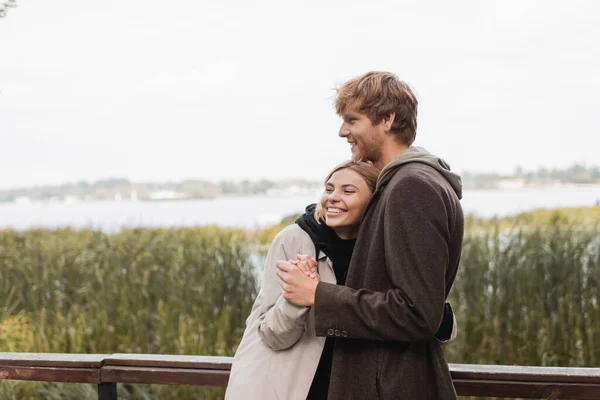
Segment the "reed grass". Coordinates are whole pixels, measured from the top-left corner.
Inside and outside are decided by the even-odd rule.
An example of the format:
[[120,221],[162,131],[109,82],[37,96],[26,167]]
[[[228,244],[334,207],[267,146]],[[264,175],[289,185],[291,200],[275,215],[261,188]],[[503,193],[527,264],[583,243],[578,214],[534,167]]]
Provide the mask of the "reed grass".
[[[107,353],[115,352],[212,355],[232,356],[244,330],[244,323],[256,294],[256,277],[262,268],[260,254],[277,229],[250,233],[239,230],[208,228],[134,229],[111,234],[90,230],[60,230],[0,231],[0,351]],[[600,342],[596,337],[600,329],[600,232],[597,215],[578,210],[529,213],[507,219],[477,220],[468,218],[460,269],[450,299],[457,315],[459,334],[456,342],[444,348],[449,362],[466,363],[597,367],[600,361]],[[94,386],[51,383],[0,381],[0,399],[93,399],[96,392]],[[177,386],[119,385],[120,399],[217,399],[223,397],[223,389]]]
[[[238,230],[211,228],[183,228],[179,229],[136,229],[110,234],[89,230],[35,230],[24,232],[0,230],[0,351],[91,353],[156,353],[160,354],[233,355],[243,332],[244,324],[256,293],[256,281],[253,274],[247,233]],[[222,389],[167,386],[120,385],[120,399],[161,398],[168,399],[201,398],[222,398]],[[76,389],[84,385],[74,385],[74,389],[65,389],[66,385],[50,384],[2,382],[0,389],[1,399],[9,392],[22,389],[17,398],[49,398],[53,388],[77,392],[73,399],[85,398],[86,389]]]

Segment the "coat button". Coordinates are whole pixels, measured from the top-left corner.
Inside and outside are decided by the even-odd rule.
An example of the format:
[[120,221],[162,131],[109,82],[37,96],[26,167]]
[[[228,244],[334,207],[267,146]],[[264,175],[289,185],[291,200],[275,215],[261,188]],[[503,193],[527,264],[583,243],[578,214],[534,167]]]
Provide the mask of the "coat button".
[[333,336],[334,334],[334,330],[330,328],[330,329],[327,330],[327,334],[330,336]]
[[348,338],[348,332],[344,330],[343,332],[342,330],[342,337],[346,338],[347,336]]
[[340,331],[336,329],[334,333],[336,334],[334,335],[339,337],[341,334],[341,332]]

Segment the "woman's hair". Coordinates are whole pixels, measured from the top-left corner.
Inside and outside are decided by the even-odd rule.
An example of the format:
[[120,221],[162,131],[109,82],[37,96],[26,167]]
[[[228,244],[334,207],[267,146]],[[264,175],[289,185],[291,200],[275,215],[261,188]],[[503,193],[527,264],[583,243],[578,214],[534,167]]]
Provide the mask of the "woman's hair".
[[[380,171],[370,162],[348,160],[341,163],[334,168],[327,176],[324,181],[324,185],[328,182],[334,173],[343,169],[349,169],[360,175],[364,180],[371,191],[374,192]],[[324,213],[320,200],[317,204],[314,215],[315,220],[320,223],[321,220],[324,220]]]

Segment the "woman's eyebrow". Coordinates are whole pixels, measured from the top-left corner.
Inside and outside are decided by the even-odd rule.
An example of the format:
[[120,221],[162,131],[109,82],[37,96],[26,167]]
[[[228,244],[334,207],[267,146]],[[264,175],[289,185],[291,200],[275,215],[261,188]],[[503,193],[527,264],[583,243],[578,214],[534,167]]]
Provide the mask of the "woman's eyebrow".
[[[353,188],[357,190],[358,190],[358,187],[353,184],[342,184],[341,187],[342,189]],[[331,183],[326,183],[325,187],[335,187],[335,185]]]

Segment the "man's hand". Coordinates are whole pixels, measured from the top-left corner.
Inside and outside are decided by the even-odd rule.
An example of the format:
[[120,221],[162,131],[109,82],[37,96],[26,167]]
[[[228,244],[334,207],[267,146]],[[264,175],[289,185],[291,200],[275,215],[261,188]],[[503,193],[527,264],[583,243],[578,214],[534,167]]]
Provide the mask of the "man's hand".
[[276,273],[280,279],[280,283],[283,293],[283,297],[291,303],[298,306],[314,306],[316,288],[320,280],[320,278],[317,273],[314,279],[307,275],[296,266],[289,262],[285,261],[278,261],[276,265],[278,269]]

